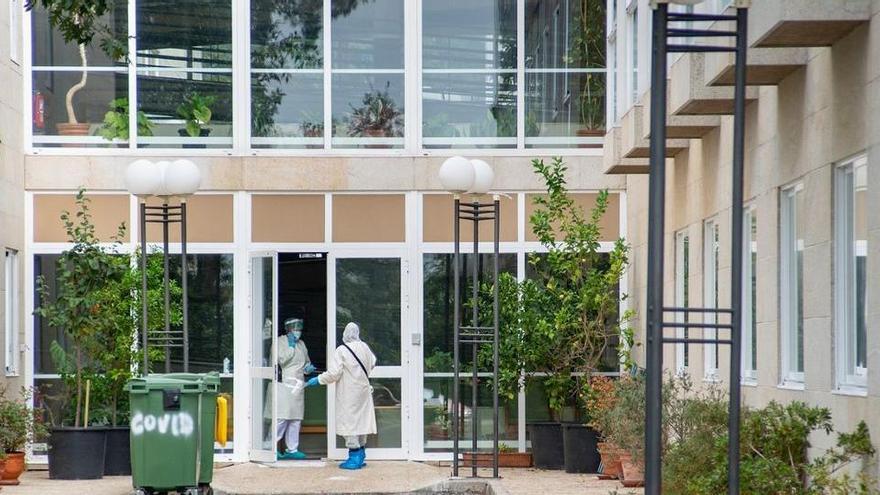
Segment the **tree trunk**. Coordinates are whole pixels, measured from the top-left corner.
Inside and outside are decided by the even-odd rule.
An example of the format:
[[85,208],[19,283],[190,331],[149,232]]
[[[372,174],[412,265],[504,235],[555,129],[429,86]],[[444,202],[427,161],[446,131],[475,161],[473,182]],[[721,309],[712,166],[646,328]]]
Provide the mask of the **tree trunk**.
[[67,93],[65,100],[68,117],[68,123],[73,124],[78,124],[73,105],[73,98],[77,92],[87,85],[88,73],[86,69],[87,65],[87,60],[85,48],[85,45],[79,44],[79,51],[83,70],[81,80],[70,88]]
[[82,382],[82,373],[81,350],[78,344],[76,347],[76,385],[77,389],[76,396],[75,424],[75,428],[80,426],[81,410]]

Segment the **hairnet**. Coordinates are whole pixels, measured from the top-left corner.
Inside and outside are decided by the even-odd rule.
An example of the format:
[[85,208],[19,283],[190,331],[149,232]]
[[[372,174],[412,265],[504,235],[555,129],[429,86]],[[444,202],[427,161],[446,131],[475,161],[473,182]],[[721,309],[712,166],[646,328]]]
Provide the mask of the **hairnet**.
[[354,342],[360,340],[359,335],[360,330],[359,326],[355,323],[349,322],[346,326],[343,333],[343,343],[349,343]]

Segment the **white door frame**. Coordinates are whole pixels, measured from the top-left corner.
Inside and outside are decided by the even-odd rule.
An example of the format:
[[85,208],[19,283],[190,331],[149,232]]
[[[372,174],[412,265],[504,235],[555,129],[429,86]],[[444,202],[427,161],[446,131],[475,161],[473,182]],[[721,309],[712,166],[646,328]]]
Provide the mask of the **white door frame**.
[[[401,333],[400,338],[401,362],[399,366],[383,366],[380,361],[371,374],[371,378],[391,378],[401,380],[401,446],[397,448],[372,448],[370,457],[374,459],[409,459],[410,448],[412,396],[410,392],[415,376],[411,366],[408,337],[416,328],[411,321],[412,313],[409,307],[410,275],[408,253],[406,246],[366,246],[360,244],[355,247],[343,247],[332,250],[328,255],[327,298],[327,320],[328,324],[327,347],[328,356],[332,355],[336,347],[336,303],[337,297],[336,274],[336,261],[340,259],[367,258],[394,258],[400,260],[401,303]],[[335,385],[331,384],[328,388],[327,412],[328,416],[327,441],[328,459],[344,459],[347,455],[347,449],[336,448]]]
[[[255,390],[253,385],[256,380],[270,380],[274,387],[277,362],[277,351],[274,341],[278,325],[277,311],[278,289],[278,259],[277,252],[271,251],[249,252],[248,258],[249,288],[248,307],[249,313],[248,337],[249,347],[249,375],[248,379],[250,410],[248,427],[253,434],[255,421],[263,421],[264,406],[253,403]],[[255,283],[257,276],[253,269],[256,259],[272,259],[272,334],[273,344],[271,348],[271,367],[257,366],[258,362],[257,349],[255,345],[256,332],[262,332],[262,323],[255,320],[255,311],[258,296],[263,301],[262,282],[258,287]],[[249,460],[261,462],[274,462],[276,458],[275,441],[270,450],[259,448],[260,439],[251,434],[248,449]],[[274,390],[272,390],[271,401],[272,416],[269,428],[274,438],[277,421],[277,414]],[[258,281],[263,282],[261,274]]]

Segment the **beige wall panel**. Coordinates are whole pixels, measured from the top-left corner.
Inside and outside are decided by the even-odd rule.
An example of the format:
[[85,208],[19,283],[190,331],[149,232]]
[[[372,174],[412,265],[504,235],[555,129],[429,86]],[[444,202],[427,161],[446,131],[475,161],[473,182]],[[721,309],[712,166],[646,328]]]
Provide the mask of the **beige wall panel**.
[[[234,242],[233,215],[234,197],[228,194],[196,195],[187,199],[187,242],[219,243]],[[162,226],[158,224],[149,224],[147,228],[147,237],[150,242],[162,242]],[[180,242],[180,224],[170,224],[169,229],[169,242]],[[159,198],[150,198],[148,205],[161,205]],[[179,204],[176,200],[171,204]]]
[[334,195],[332,201],[333,229],[332,234],[334,242],[405,242],[405,196],[398,194],[382,194],[380,195]]
[[[423,242],[452,242],[454,234],[453,213],[453,196],[449,194],[425,194],[423,198]],[[513,242],[517,240],[517,205],[515,196],[507,197],[500,197],[501,215],[500,240],[504,242]],[[489,241],[493,239],[493,226],[491,222],[481,222],[479,235],[482,240]],[[472,242],[473,238],[471,223],[462,223],[462,242]],[[492,201],[492,197],[487,195],[478,198],[481,203],[487,203]],[[470,197],[466,197],[469,202]]]
[[286,242],[293,243],[316,242],[324,242],[324,224],[325,210],[324,195],[252,195],[252,201],[251,238],[252,242]]
[[[600,223],[603,241],[616,241],[620,236],[620,195],[615,193],[609,193],[606,212]],[[583,209],[584,213],[588,216],[595,203],[598,193],[576,193],[572,195],[575,203]],[[536,208],[533,202],[533,198],[538,195],[530,194],[526,196],[526,241],[536,241],[538,240],[531,228],[529,220]]]
[[[34,210],[34,242],[67,242],[68,240],[64,227],[60,219],[62,212],[66,210],[73,214],[77,211],[74,194],[37,194],[33,196]],[[89,206],[98,239],[102,241],[109,241],[117,234],[119,225],[124,222],[127,228],[129,223],[130,204],[128,195],[118,195],[86,195],[90,201]],[[128,227],[123,241],[129,241],[130,230]]]

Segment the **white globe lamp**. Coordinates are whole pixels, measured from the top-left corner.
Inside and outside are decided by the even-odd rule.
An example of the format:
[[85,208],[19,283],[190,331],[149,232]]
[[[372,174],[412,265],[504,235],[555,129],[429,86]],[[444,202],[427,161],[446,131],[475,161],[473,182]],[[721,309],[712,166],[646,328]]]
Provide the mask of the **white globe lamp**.
[[169,195],[178,196],[187,196],[196,192],[200,185],[201,181],[201,174],[197,165],[191,161],[186,159],[179,159],[172,162],[166,167],[163,181],[164,185],[164,189]]
[[440,169],[439,174],[439,178],[441,183],[446,190],[455,193],[463,193],[470,190],[475,180],[475,173],[474,166],[470,160],[460,156],[454,156],[445,160]]
[[125,172],[124,180],[127,190],[137,196],[141,197],[154,195],[161,185],[162,180],[162,176],[156,164],[151,161],[144,159],[139,159],[130,163]]
[[472,159],[471,161],[474,171],[474,180],[470,188],[467,192],[473,194],[486,194],[491,188],[494,181],[494,173],[490,165],[485,161],[477,159]]
[[167,197],[172,195],[166,188],[166,183],[165,178],[167,170],[170,166],[171,162],[166,160],[162,160],[155,163],[155,165],[159,173],[161,179],[159,184],[155,191],[154,190],[154,195],[162,197]]

